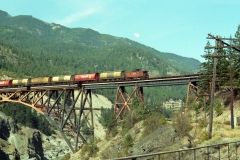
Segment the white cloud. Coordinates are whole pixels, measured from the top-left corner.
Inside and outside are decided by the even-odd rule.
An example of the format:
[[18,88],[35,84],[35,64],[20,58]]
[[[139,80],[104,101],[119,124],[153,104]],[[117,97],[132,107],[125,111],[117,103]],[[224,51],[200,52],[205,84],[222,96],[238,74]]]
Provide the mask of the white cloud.
[[74,22],[78,21],[87,17],[99,11],[101,7],[96,7],[94,8],[90,8],[90,9],[79,12],[77,12],[64,18],[60,20],[56,21],[56,23],[67,26]]
[[134,33],[134,35],[136,38],[140,37],[140,34],[138,33]]

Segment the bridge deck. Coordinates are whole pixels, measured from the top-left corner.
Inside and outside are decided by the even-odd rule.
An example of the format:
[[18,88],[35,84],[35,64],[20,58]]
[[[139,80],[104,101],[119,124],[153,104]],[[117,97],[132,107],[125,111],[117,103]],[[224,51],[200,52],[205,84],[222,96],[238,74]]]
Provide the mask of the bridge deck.
[[61,88],[62,90],[63,88],[70,89],[78,89],[84,87],[86,88],[84,89],[112,89],[116,88],[120,86],[132,86],[147,87],[162,86],[181,85],[186,85],[190,82],[195,82],[199,81],[198,76],[200,75],[196,74],[195,74],[190,75],[175,76],[169,77],[162,77],[146,79],[133,80],[115,81],[92,82],[83,83],[79,84],[74,84],[54,85],[43,85],[27,87],[12,87],[0,88],[0,93],[7,92],[14,92],[19,90],[23,91],[34,90],[52,89],[50,90],[56,89],[56,90]]

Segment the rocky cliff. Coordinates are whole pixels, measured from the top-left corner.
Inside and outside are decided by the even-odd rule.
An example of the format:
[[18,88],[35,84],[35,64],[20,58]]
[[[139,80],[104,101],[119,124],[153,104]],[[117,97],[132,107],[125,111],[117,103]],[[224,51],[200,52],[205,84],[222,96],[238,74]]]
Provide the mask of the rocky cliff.
[[29,137],[28,140],[28,152],[29,158],[34,158],[34,157],[38,160],[40,160],[44,159],[44,155],[43,151],[42,142],[41,135],[39,131],[35,131],[35,133],[34,131],[32,137]]
[[65,154],[70,153],[70,151],[65,141],[58,135],[53,135],[49,137],[44,135],[40,131],[26,127],[22,126],[20,127],[9,117],[0,112],[0,159],[14,160],[16,159],[27,160],[32,159],[32,160],[55,159],[59,159],[65,155]]
[[11,144],[6,140],[9,138],[10,134],[10,129],[9,124],[7,120],[1,118],[0,121],[0,155],[1,159],[13,159],[15,160],[20,159],[20,156],[17,149]]

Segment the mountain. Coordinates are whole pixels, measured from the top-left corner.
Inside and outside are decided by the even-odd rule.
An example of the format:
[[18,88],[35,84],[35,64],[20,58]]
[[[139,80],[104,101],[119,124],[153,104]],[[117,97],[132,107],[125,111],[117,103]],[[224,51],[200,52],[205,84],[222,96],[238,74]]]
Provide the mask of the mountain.
[[[13,17],[6,12],[0,10],[0,76],[6,76],[15,78],[47,76],[54,75],[60,75],[109,71],[118,70],[125,70],[130,71],[134,69],[139,69],[148,70],[151,77],[188,74],[196,73],[199,69],[200,62],[192,58],[186,58],[174,54],[160,52],[152,48],[125,38],[117,37],[105,34],[101,34],[94,30],[82,28],[68,28],[58,24],[48,23],[30,16],[17,16]],[[159,87],[155,88],[148,88],[144,89],[147,103],[158,105],[170,98],[182,98],[186,96],[186,89],[183,87],[177,87],[167,86],[159,90]],[[101,93],[108,93],[110,99],[113,100],[115,91],[97,91]],[[157,96],[149,96],[151,95],[159,95]]]
[[[130,40],[126,38],[115,37],[110,35],[102,34],[90,29],[78,28],[68,28],[58,24],[51,23],[51,24],[37,19],[31,16],[18,16],[12,17],[6,12],[0,10],[0,28],[2,32],[0,34],[1,38],[0,39],[1,40],[8,43],[14,47],[23,50],[34,52],[38,51],[39,52],[62,53],[65,54],[85,54],[87,49],[92,54],[100,51],[106,52],[109,50],[115,50],[115,47],[123,50],[122,54],[127,58],[133,58],[130,50],[134,49],[135,50],[137,49],[139,53],[134,57],[137,58],[141,61],[143,61],[142,64],[149,63],[142,59],[144,53],[145,53],[151,56],[147,57],[149,62],[154,63],[154,61],[158,61],[166,70],[159,74],[162,75],[167,75],[167,71],[173,71],[174,74],[179,74],[193,73],[199,69],[200,62],[194,59],[186,58],[182,57],[182,61],[175,61],[180,58],[178,55],[160,52],[154,49],[141,44]],[[184,59],[190,60],[192,63],[188,66],[189,70],[179,70],[179,64],[186,65]],[[146,69],[150,69],[154,70],[156,67],[151,68],[147,67]],[[142,66],[138,64],[138,67],[144,67]],[[57,48],[52,46],[57,45]],[[127,51],[124,54],[124,49]],[[156,59],[151,62],[152,59]],[[50,47],[49,42],[51,45]]]

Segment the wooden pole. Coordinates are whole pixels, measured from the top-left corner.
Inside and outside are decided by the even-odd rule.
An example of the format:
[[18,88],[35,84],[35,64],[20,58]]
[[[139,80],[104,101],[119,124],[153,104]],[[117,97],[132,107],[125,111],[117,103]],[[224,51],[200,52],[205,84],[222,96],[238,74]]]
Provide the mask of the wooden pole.
[[230,107],[231,117],[231,129],[234,129],[234,120],[233,105],[233,91],[232,76],[232,62],[230,57],[230,86],[231,86],[230,90],[231,96],[230,95],[231,99]]
[[[213,73],[212,86],[211,98],[210,111],[210,117],[209,126],[208,139],[211,139],[212,137],[212,132],[213,118],[214,102],[215,85],[216,77],[216,67],[217,59],[218,58],[214,57],[213,69]],[[214,55],[217,55],[217,49],[214,50]],[[217,40],[215,40],[215,45],[217,48]]]

